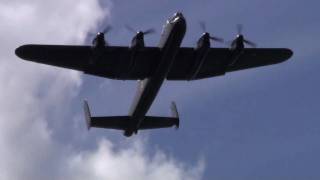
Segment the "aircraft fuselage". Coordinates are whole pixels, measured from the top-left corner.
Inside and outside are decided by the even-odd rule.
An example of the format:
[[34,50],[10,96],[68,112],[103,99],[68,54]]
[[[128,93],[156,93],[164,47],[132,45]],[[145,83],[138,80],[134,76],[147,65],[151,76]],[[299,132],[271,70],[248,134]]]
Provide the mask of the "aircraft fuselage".
[[177,13],[170,19],[169,19],[165,25],[164,30],[161,36],[159,47],[161,50],[161,55],[159,63],[157,66],[156,70],[151,77],[139,81],[138,87],[137,94],[131,107],[129,114],[131,117],[132,123],[132,127],[125,132],[127,135],[131,134],[139,129],[139,124],[143,121],[145,116],[156,96],[160,88],[168,74],[177,54],[186,31],[186,22],[184,18],[181,13]]

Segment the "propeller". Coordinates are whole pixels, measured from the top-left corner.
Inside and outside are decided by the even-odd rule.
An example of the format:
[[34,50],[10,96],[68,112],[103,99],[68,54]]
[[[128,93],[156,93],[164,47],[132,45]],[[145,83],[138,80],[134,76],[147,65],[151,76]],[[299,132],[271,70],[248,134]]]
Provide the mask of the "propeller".
[[237,24],[236,29],[237,27],[237,32],[239,35],[242,34],[243,29],[243,25],[241,24]]
[[242,33],[243,29],[243,28],[242,24],[237,24],[237,31],[238,35],[237,33],[237,38],[242,38],[244,43],[250,46],[255,48],[256,46],[257,48],[257,44],[249,40],[245,39]]
[[[102,30],[103,31],[98,32],[98,34],[101,33],[105,35],[106,34],[111,31],[112,27],[109,25],[105,26]],[[88,36],[93,37],[97,35],[97,33],[90,32],[89,31]]]
[[216,37],[212,36],[210,36],[210,35],[206,30],[206,24],[202,21],[200,22],[199,23],[200,27],[204,33],[208,33],[209,35],[209,39],[213,41],[222,42],[223,42],[225,41],[221,38]]
[[151,28],[144,31],[138,31],[130,26],[129,25],[125,25],[126,29],[131,32],[136,33],[142,33],[143,35],[152,34],[156,32],[154,28]]
[[105,33],[111,32],[109,31],[113,28],[109,25],[108,25],[103,29],[102,33],[107,34]]
[[88,33],[88,37],[89,39],[93,39],[92,42],[93,45],[96,46],[103,46],[108,45],[108,44],[105,39],[105,35],[113,28],[109,25],[106,26],[102,29],[103,30],[97,33],[90,32]]

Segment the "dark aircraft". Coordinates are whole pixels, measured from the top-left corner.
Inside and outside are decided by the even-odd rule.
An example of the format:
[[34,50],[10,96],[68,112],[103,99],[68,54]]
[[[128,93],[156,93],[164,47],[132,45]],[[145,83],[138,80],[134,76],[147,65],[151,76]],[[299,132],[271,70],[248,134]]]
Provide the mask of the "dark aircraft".
[[88,127],[106,128],[123,130],[125,136],[130,136],[137,133],[139,129],[150,129],[170,127],[172,126],[179,127],[179,117],[175,103],[173,101],[171,107],[172,113],[172,117],[166,117],[148,116],[146,115],[160,88],[165,79],[170,80],[197,80],[222,75],[228,72],[274,64],[282,62],[290,58],[293,54],[291,50],[282,48],[245,48],[245,44],[255,47],[255,44],[245,39],[243,35],[239,32],[235,40],[232,41],[231,48],[210,48],[210,41],[214,40],[219,41],[222,40],[211,36],[206,32],[201,36],[195,48],[185,47],[180,47],[186,31],[186,21],[182,14],[178,12],[171,18],[167,20],[162,33],[158,47],[145,47],[144,42],[144,34],[148,33],[153,30],[144,31],[138,31],[131,43],[131,47],[113,46],[109,46],[106,42],[104,32],[97,33],[92,46],[47,45],[24,45],[16,49],[16,55],[23,59],[36,62],[82,71],[87,74],[99,76],[112,79],[125,80],[138,80],[138,91],[128,116],[91,117],[88,104],[85,100],[84,105],[85,115]]

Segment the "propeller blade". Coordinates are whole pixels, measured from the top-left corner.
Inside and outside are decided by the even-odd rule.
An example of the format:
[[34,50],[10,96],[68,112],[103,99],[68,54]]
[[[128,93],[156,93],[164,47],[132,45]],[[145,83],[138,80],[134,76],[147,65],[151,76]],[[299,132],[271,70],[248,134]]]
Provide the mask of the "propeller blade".
[[96,36],[96,34],[91,32],[90,32],[87,34],[90,38],[92,36]]
[[155,33],[155,29],[153,28],[151,28],[143,32],[144,35],[151,34]]
[[144,35],[151,34],[155,33],[155,29],[153,28],[148,29],[144,31],[138,31],[133,28],[130,26],[129,25],[125,25],[126,29],[130,31],[131,32],[135,33],[142,32]]
[[[208,36],[209,34],[206,30],[206,25],[204,21],[200,21],[199,23],[201,30],[202,28],[203,33],[208,33]],[[225,41],[221,38],[216,37],[212,36],[209,36],[210,41],[211,40],[219,42],[223,42]]]
[[257,44],[251,41],[244,39],[244,43],[245,43],[253,47],[257,47]]
[[234,41],[235,40],[227,40],[229,41],[225,41],[224,44],[228,46],[231,46]]
[[137,33],[137,30],[136,30],[130,26],[129,25],[125,25],[125,28],[129,31],[135,33]]
[[202,21],[199,22],[200,27],[203,32],[206,32],[206,24]]
[[238,34],[242,34],[243,28],[242,24],[237,24],[237,32]]
[[107,26],[103,29],[102,33],[106,34],[107,33],[112,29],[112,27],[108,25],[109,26]]
[[237,24],[237,34],[238,32],[236,39],[232,41],[231,45],[234,41],[235,42],[239,40],[244,41],[242,42],[250,46],[255,48],[256,46],[257,48],[257,44],[253,42],[246,39],[244,39],[244,37],[242,33],[243,29],[243,25],[241,24]]
[[224,39],[216,37],[212,37],[210,36],[209,38],[214,41],[220,42],[224,42]]

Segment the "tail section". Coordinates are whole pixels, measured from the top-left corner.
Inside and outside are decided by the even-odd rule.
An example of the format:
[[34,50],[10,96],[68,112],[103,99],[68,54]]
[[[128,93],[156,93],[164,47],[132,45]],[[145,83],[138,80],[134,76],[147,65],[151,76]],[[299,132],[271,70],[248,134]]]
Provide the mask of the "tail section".
[[91,127],[91,115],[88,103],[85,99],[84,104],[84,110],[85,118],[88,131]]
[[171,104],[171,113],[173,118],[175,118],[175,125],[176,129],[178,129],[180,124],[179,114],[177,110],[176,103],[173,101]]
[[138,130],[165,128],[171,127],[174,126],[177,128],[179,127],[179,116],[177,111],[176,104],[172,101],[171,108],[172,117],[168,117],[146,116],[141,118],[143,119],[140,123],[140,120],[136,119],[132,119],[132,117],[130,116],[120,116],[98,117],[92,117],[90,111],[87,101],[84,101],[84,110],[86,122],[88,129],[92,127],[101,128],[112,129],[123,130],[125,135],[126,136],[130,136]]

